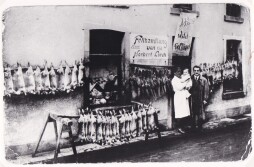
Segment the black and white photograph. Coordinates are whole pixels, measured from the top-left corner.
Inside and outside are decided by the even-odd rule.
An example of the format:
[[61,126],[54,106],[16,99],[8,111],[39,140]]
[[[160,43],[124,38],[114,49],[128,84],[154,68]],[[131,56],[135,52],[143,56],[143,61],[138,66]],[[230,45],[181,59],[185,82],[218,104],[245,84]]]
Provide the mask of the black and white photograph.
[[5,161],[12,165],[65,164],[130,163],[179,162],[246,162],[252,153],[251,68],[253,49],[251,45],[251,12],[250,1],[206,3],[198,3],[177,1],[154,4],[131,4],[127,3],[115,4],[110,2],[100,4],[68,5],[12,5],[2,11],[2,72],[1,84],[3,99],[1,121],[4,155]]

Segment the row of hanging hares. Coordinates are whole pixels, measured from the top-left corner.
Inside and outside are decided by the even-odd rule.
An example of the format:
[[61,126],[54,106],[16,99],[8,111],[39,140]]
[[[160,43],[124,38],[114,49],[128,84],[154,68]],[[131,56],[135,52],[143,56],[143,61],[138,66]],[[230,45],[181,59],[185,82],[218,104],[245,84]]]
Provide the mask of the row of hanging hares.
[[62,61],[56,70],[52,64],[49,71],[47,61],[45,61],[44,68],[42,71],[38,65],[34,71],[32,67],[28,62],[28,67],[24,74],[21,65],[17,62],[17,70],[15,70],[14,74],[11,73],[12,70],[10,66],[5,67],[4,77],[5,81],[4,83],[5,89],[5,95],[18,94],[22,94],[30,93],[34,94],[47,93],[54,93],[58,90],[65,91],[69,92],[74,89],[78,86],[82,86],[84,82],[83,80],[85,67],[81,58],[79,65],[76,60],[72,70],[68,65],[65,60],[65,69],[64,69]]
[[224,63],[220,63],[214,64],[204,63],[200,65],[200,66],[202,70],[202,74],[205,75],[209,76],[213,76],[214,80],[230,79],[234,78],[238,79],[239,77],[240,72],[239,71],[239,63],[237,61],[233,60],[234,61],[228,61]]
[[131,112],[126,112],[125,109],[120,110],[120,115],[117,115],[115,111],[110,111],[110,114],[103,114],[99,112],[95,115],[90,112],[90,113],[85,114],[82,108],[80,111],[80,117],[79,122],[81,130],[80,128],[79,138],[84,141],[108,144],[113,143],[119,141],[117,140],[124,141],[128,140],[131,138],[138,137],[146,131],[151,131],[158,127],[157,126],[155,120],[154,115],[156,112],[155,107],[149,106],[147,111],[144,107],[140,108],[136,111],[132,108]]

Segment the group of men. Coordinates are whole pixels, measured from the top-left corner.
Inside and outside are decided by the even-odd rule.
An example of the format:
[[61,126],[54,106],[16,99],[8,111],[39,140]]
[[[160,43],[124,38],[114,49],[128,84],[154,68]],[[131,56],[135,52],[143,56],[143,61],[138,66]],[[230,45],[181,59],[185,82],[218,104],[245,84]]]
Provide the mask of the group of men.
[[209,85],[207,79],[202,76],[201,73],[201,68],[198,66],[194,66],[193,69],[193,75],[189,77],[188,76],[188,68],[182,69],[179,67],[175,68],[174,76],[172,80],[172,85],[174,92],[174,106],[176,125],[180,133],[185,133],[186,119],[190,119],[192,128],[198,130],[202,128],[202,125],[205,119],[205,117],[204,108],[207,103],[207,102],[209,95]]

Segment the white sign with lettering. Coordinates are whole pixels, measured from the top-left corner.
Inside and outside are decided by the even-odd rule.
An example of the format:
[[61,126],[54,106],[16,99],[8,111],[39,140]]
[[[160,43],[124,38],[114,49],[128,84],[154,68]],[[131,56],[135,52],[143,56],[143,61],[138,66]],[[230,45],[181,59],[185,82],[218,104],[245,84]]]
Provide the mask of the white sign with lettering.
[[168,65],[168,37],[166,36],[158,36],[141,34],[137,34],[131,33],[130,36],[130,63],[135,64],[151,65],[166,66]]
[[173,48],[173,54],[176,54],[180,56],[189,56],[189,54],[191,46],[193,29],[193,26],[196,19],[197,15],[196,13],[183,13],[183,11],[180,15],[181,19],[177,27],[177,29],[174,41]]

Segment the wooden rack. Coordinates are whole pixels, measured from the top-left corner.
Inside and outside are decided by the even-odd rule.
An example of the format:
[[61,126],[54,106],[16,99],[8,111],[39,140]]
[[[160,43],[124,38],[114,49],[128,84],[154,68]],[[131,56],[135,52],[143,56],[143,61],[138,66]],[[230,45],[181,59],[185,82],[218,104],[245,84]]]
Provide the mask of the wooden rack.
[[[32,153],[32,157],[35,157],[36,153],[37,153],[40,142],[45,131],[46,127],[49,122],[53,122],[54,126],[55,133],[56,137],[56,146],[54,156],[54,164],[57,160],[58,154],[60,151],[60,142],[61,136],[64,128],[65,126],[67,131],[68,131],[71,142],[72,149],[75,156],[77,155],[76,147],[74,141],[71,128],[72,124],[71,118],[72,119],[77,119],[80,117],[76,115],[75,116],[65,115],[60,115],[53,113],[49,113],[47,116],[44,126],[40,134],[39,139],[37,143],[36,148],[33,154]],[[58,122],[60,126],[60,130],[58,132],[57,128],[57,124]]]

